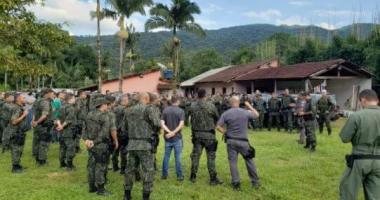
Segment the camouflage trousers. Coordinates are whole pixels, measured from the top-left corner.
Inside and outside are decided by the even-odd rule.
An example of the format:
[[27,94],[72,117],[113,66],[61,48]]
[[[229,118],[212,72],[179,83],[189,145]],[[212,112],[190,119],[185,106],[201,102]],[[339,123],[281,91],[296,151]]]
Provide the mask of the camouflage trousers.
[[199,167],[199,161],[202,154],[203,149],[207,150],[206,151],[207,157],[207,163],[209,174],[211,179],[216,178],[217,175],[215,163],[217,146],[218,145],[218,141],[214,139],[197,139],[193,138],[192,143],[193,141],[193,149],[190,157],[192,162],[191,165],[191,173],[196,175]]
[[315,132],[315,127],[316,125],[314,120],[305,120],[304,125],[305,123],[305,128],[306,140],[307,144],[309,144],[314,147],[317,145],[317,140]]
[[106,183],[106,178],[107,164],[109,156],[109,145],[106,143],[99,143],[101,144],[96,144],[93,148],[88,151],[88,156],[89,154],[87,167],[88,175],[88,181],[90,185],[94,185],[98,186],[103,185]]
[[120,157],[120,167],[122,170],[126,168],[127,158],[127,156],[126,145],[119,142],[119,148],[113,151],[112,156],[112,163],[114,167],[117,166],[119,166],[119,155]]
[[321,133],[323,132],[324,124],[325,124],[327,128],[328,134],[331,134],[332,129],[331,131],[330,119],[330,115],[328,114],[320,114],[319,117],[318,122],[320,134]]
[[259,111],[259,118],[255,119],[253,124],[254,126],[254,128],[258,128],[260,129],[264,127],[264,122],[265,112],[261,111]]
[[2,142],[2,146],[3,152],[8,150],[10,149],[11,137],[11,131],[10,133],[6,126],[5,125],[2,131],[2,139],[1,137]]
[[60,162],[66,162],[73,161],[73,160],[75,156],[75,146],[76,148],[75,140],[71,137],[60,137],[60,141],[59,158]]
[[18,133],[13,135],[10,140],[10,146],[12,162],[12,165],[20,165],[21,159],[23,152],[25,141],[25,134],[23,133]]
[[280,122],[281,124],[280,117],[280,113],[276,112],[271,112],[270,114],[269,112],[268,125],[268,130],[270,130],[271,129],[273,125],[273,121],[275,120],[277,128],[280,129],[280,125],[281,127]]
[[285,130],[292,131],[293,129],[293,114],[292,110],[284,110],[282,113],[283,121]]
[[32,153],[35,158],[39,160],[46,161],[50,142],[52,137],[49,128],[40,126],[37,126],[34,130],[33,134]]
[[5,127],[4,120],[0,119],[0,144],[2,144],[3,130],[4,132]]
[[150,192],[152,191],[155,172],[154,169],[154,162],[152,152],[148,150],[134,150],[132,151],[128,151],[127,156],[127,167],[125,173],[125,190],[127,190],[131,191],[133,187],[133,183],[135,178],[135,173],[138,165],[136,163],[140,162],[142,168],[143,174],[142,178],[143,184],[143,192]]

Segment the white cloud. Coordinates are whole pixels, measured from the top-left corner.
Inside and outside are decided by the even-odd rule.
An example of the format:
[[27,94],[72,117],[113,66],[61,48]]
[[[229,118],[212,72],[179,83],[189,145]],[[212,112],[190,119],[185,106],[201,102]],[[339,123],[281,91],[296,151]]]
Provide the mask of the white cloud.
[[332,24],[326,23],[327,22],[323,22],[317,25],[318,26],[325,29],[330,30],[334,30],[338,28]]
[[346,10],[316,10],[312,12],[319,17],[349,17],[358,16],[360,13],[354,11]]
[[223,8],[215,4],[210,4],[206,7],[201,9],[202,11],[202,13],[209,14],[220,11],[224,10],[223,9]]
[[[46,0],[43,6],[39,5],[35,5],[29,8],[30,10],[34,12],[39,19],[48,21],[56,23],[66,23],[69,25],[64,25],[64,29],[68,30],[70,34],[79,35],[92,35],[96,34],[96,20],[91,20],[90,12],[96,9],[96,3],[91,0],[86,1],[72,0]],[[115,34],[118,29],[116,22],[110,19],[106,19],[101,22],[101,34]],[[135,26],[137,31],[144,31],[144,21],[141,16],[133,16],[130,20]]]
[[295,6],[300,6],[300,7],[309,5],[313,4],[309,1],[301,0],[293,0],[295,1],[290,1],[289,4]]
[[257,12],[258,11],[250,11],[243,14],[245,16],[259,20],[269,21],[273,19],[274,18],[281,17],[282,15],[281,11],[274,9],[269,9],[269,10]]
[[217,21],[212,20],[208,19],[201,18],[197,18],[196,21],[198,23],[205,29],[214,29],[221,28],[218,25]]
[[308,23],[305,23],[305,21],[302,17],[298,16],[290,16],[290,17],[279,19],[281,18],[276,19],[275,22],[276,25],[287,25],[291,26],[296,25],[308,25]]

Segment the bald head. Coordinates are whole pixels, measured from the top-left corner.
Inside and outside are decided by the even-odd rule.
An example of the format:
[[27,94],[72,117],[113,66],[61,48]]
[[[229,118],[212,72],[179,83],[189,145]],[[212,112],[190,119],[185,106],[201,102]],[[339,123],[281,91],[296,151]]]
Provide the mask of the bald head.
[[240,103],[240,98],[238,96],[234,95],[230,98],[230,103],[231,107],[235,107],[233,108],[239,107]]
[[143,93],[139,93],[138,98],[140,103],[145,104],[145,105],[149,103],[150,101],[149,94],[145,92],[141,92]]

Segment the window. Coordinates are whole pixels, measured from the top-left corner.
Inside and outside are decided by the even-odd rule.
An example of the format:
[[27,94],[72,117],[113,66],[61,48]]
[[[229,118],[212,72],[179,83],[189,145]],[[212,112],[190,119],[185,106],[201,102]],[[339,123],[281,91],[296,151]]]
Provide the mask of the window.
[[212,88],[212,95],[215,95],[215,88]]
[[223,88],[223,94],[226,94],[227,92],[227,90],[224,86]]

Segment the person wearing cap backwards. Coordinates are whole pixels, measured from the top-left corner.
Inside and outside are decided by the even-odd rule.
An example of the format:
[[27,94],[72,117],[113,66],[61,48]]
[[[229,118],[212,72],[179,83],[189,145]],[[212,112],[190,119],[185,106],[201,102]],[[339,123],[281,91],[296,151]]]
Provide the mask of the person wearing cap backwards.
[[352,154],[346,156],[347,166],[340,183],[340,200],[353,200],[357,199],[359,187],[363,187],[364,191],[365,200],[380,200],[380,118],[380,108],[378,105],[378,97],[375,91],[371,90],[363,90],[359,95],[360,104],[363,109],[351,115],[344,126],[341,130],[340,135],[342,142],[352,144]]
[[13,105],[14,99],[14,95],[11,93],[5,93],[4,98],[4,103],[0,110],[1,114],[0,117],[1,119],[0,120],[3,126],[2,132],[1,133],[2,147],[2,151],[3,153],[8,150],[9,150],[10,146],[10,138],[8,134],[6,134],[5,129],[8,125],[11,118],[11,109]]
[[125,191],[124,200],[131,200],[131,192],[133,185],[136,168],[136,163],[139,162],[143,170],[143,200],[148,200],[152,191],[155,171],[154,170],[154,159],[152,151],[154,147],[152,141],[152,137],[154,137],[155,131],[160,128],[160,117],[147,109],[147,105],[150,101],[148,93],[140,93],[138,97],[139,101],[137,104],[127,109],[126,114],[124,118],[125,128],[128,134],[129,142],[127,146],[127,150],[128,154],[127,159],[127,168],[125,172]]
[[25,104],[25,97],[20,94],[15,94],[15,103],[12,107],[10,113],[11,113],[9,123],[5,131],[10,137],[10,144],[12,163],[12,173],[19,173],[23,172],[23,168],[20,164],[21,157],[23,152],[25,141],[26,132],[28,131],[27,126],[27,122],[26,118],[28,114],[28,111],[24,110],[23,107]]
[[33,107],[34,113],[34,118],[32,122],[32,127],[34,128],[32,152],[36,160],[37,164],[41,166],[46,164],[47,158],[48,148],[52,138],[51,131],[54,125],[53,114],[52,110],[51,103],[55,96],[53,89],[45,89],[41,92],[42,98],[36,101]]
[[107,196],[112,194],[105,189],[107,170],[107,166],[109,158],[110,153],[109,144],[114,142],[114,147],[118,149],[118,144],[116,132],[113,131],[112,119],[110,119],[110,115],[108,114],[109,106],[110,101],[103,96],[97,98],[93,100],[93,105],[96,109],[90,112],[87,116],[85,126],[85,131],[83,135],[83,140],[85,141],[85,145],[88,150],[89,155],[87,168],[88,172],[89,192],[92,193],[96,193],[101,196]]

